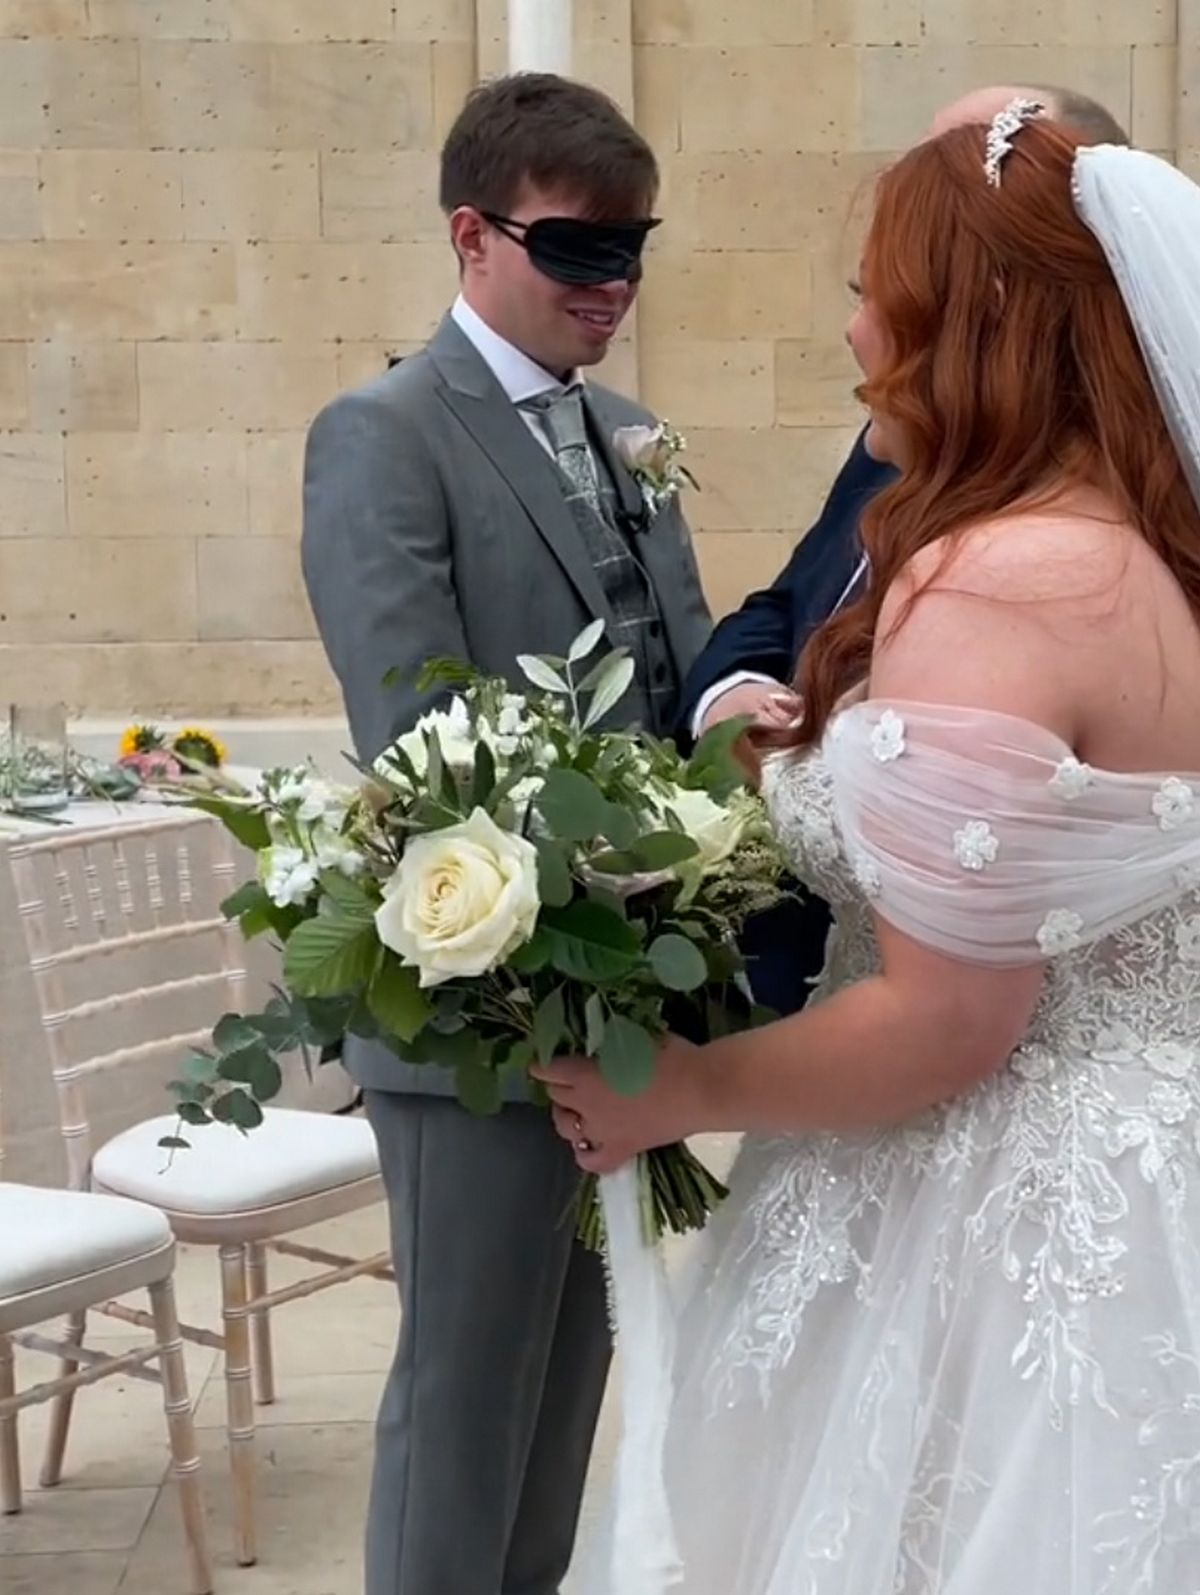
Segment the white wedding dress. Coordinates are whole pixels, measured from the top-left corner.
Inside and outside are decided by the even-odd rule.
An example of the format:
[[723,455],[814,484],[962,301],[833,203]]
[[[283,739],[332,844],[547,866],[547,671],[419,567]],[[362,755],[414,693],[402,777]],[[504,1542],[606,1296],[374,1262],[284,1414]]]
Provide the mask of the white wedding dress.
[[949,955],[1010,967],[1049,958],[1045,989],[1024,1040],[1005,1068],[966,1096],[901,1127],[870,1133],[747,1140],[680,1313],[664,1470],[685,1595],[1196,1595],[1200,1590],[1200,777],[1092,772],[1046,729],[994,713],[870,701],[837,715],[820,753],[776,767],[766,783],[778,826],[802,878],[832,905],[836,920],[816,1001],[877,970],[872,907],[914,938]]

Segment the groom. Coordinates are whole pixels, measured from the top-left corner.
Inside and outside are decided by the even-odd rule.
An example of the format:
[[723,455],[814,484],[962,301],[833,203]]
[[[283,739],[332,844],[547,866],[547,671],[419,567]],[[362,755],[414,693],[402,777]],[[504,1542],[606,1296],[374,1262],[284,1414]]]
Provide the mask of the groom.
[[[860,435],[834,484],[821,513],[770,588],[749,595],[739,610],[721,622],[689,675],[682,694],[678,737],[684,744],[725,719],[746,715],[769,727],[788,723],[800,707],[791,688],[799,655],[811,634],[830,616],[859,595],[868,573],[859,538],[859,522],[871,499],[895,479],[895,469],[871,458]],[[758,998],[785,1016],[803,1006],[811,979],[822,969],[829,919],[827,906],[815,898],[783,903],[747,926],[743,945]],[[986,124],[1015,97],[1040,101],[1048,117],[1070,125],[1095,143],[1128,144],[1128,137],[1112,114],[1098,102],[1067,88],[995,86],[974,91],[941,110],[933,120],[931,137],[963,124]]]
[[[680,684],[711,630],[687,527],[676,503],[653,516],[612,446],[616,429],[651,417],[582,374],[602,359],[636,296],[659,178],[653,152],[610,102],[593,89],[549,75],[496,80],[470,97],[442,154],[441,198],[460,269],[461,294],[426,350],[328,407],[311,427],[306,461],[303,566],[321,637],[340,681],[358,755],[371,760],[430,704],[413,683],[426,658],[453,655],[520,685],[518,654],[558,653],[595,617],[636,662],[635,685],[622,709],[627,719],[663,735],[673,726]],[[514,1098],[493,1119],[475,1119],[454,1102],[451,1072],[403,1065],[380,1044],[348,1044],[345,1064],[363,1088],[380,1151],[403,1314],[399,1348],[382,1400],[367,1532],[366,1595],[554,1595],[567,1569],[610,1354],[601,1265],[573,1240],[574,1161],[543,1111]]]

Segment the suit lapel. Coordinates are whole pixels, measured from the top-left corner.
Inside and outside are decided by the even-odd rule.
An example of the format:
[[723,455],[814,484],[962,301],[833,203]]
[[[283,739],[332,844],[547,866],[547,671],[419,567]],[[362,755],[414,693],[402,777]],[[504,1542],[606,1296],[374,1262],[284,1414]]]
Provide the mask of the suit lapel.
[[563,491],[555,465],[531,434],[526,424],[472,344],[452,321],[446,320],[430,346],[430,354],[444,380],[443,399],[507,483],[592,614],[613,624],[615,619]]

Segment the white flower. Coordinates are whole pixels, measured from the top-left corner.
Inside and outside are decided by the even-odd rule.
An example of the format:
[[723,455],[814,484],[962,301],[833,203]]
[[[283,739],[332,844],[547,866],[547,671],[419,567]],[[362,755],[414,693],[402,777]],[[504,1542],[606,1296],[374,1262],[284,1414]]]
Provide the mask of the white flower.
[[1194,1068],[1196,1052],[1194,1047],[1178,1043],[1162,1042],[1146,1046],[1143,1055],[1145,1060],[1154,1071],[1176,1080],[1186,1078]]
[[[476,747],[483,734],[474,729],[468,704],[465,699],[455,696],[447,710],[432,710],[420,717],[413,729],[398,739],[397,746],[407,755],[418,777],[424,776],[428,763],[428,751],[425,738],[425,732],[436,732],[444,761],[451,769],[461,771],[473,768]],[[375,771],[394,781],[398,773],[385,752],[375,763]]]
[[1048,956],[1065,954],[1080,946],[1083,921],[1079,914],[1071,910],[1057,909],[1049,912],[1036,934],[1037,944],[1042,953]]
[[325,824],[320,824],[314,830],[312,841],[313,853],[320,870],[335,870],[351,879],[363,872],[366,862],[364,855],[355,848],[349,840]]
[[259,878],[271,901],[278,907],[297,906],[304,903],[317,885],[318,863],[299,848],[283,845],[266,848],[260,853],[258,862]]
[[855,881],[867,897],[873,899],[878,897],[882,891],[882,878],[878,867],[874,860],[864,853],[859,853],[855,859],[853,866],[853,874]]
[[956,858],[964,870],[979,872],[995,861],[999,850],[999,841],[986,821],[972,820],[954,834],[954,850]]
[[670,455],[663,447],[665,435],[664,426],[632,425],[619,428],[613,433],[612,443],[618,457],[628,470],[635,474],[643,473],[649,476],[661,476],[669,463]]
[[348,794],[316,776],[310,769],[300,767],[287,774],[274,790],[273,797],[277,806],[288,810],[300,823],[311,823],[323,820],[335,825],[340,825],[348,808]]
[[1189,1093],[1179,1085],[1160,1080],[1152,1086],[1147,1097],[1147,1107],[1167,1126],[1180,1124],[1191,1115],[1191,1099]]
[[1096,781],[1093,769],[1073,755],[1069,755],[1060,761],[1048,783],[1050,792],[1066,801],[1072,801],[1084,794]]
[[1160,829],[1165,832],[1177,829],[1193,817],[1195,806],[1195,794],[1191,786],[1176,777],[1170,777],[1162,783],[1151,804],[1153,814],[1158,818]]
[[1175,928],[1175,942],[1178,955],[1183,962],[1200,965],[1200,915],[1191,915]]
[[1182,891],[1193,892],[1200,889],[1200,860],[1179,866],[1174,872],[1174,882]]
[[641,487],[644,503],[651,516],[656,515],[693,480],[686,468],[676,461],[676,456],[686,451],[686,439],[666,422],[654,426],[638,425],[620,428],[613,433],[612,442],[617,456]]
[[894,711],[889,709],[884,711],[870,735],[870,744],[875,757],[881,764],[896,761],[906,750],[906,732],[905,721]]
[[682,865],[685,871],[699,866],[702,872],[709,872],[727,860],[737,848],[746,827],[746,814],[734,806],[724,807],[703,791],[674,787],[662,805],[670,809],[682,824],[686,833],[698,846],[699,854]]
[[450,979],[476,977],[494,968],[533,934],[540,907],[536,848],[523,837],[502,831],[482,809],[476,809],[467,821],[411,840],[398,868],[384,888],[384,899],[374,918],[381,942],[400,955],[405,965],[419,968],[421,987],[432,987]]

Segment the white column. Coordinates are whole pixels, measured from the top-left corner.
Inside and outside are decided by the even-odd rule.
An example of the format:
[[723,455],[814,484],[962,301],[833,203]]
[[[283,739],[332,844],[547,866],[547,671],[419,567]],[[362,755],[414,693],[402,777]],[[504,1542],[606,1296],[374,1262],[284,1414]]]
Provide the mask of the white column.
[[509,72],[552,72],[569,77],[572,69],[572,0],[509,0]]

